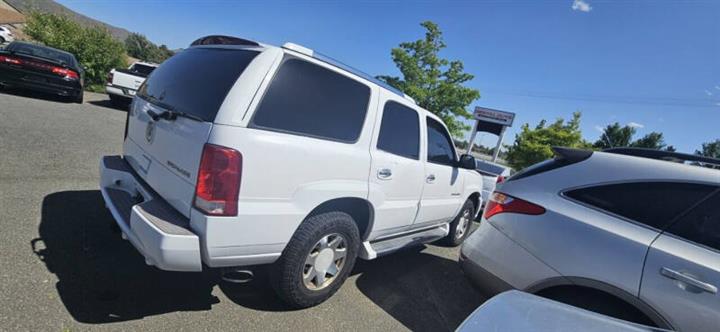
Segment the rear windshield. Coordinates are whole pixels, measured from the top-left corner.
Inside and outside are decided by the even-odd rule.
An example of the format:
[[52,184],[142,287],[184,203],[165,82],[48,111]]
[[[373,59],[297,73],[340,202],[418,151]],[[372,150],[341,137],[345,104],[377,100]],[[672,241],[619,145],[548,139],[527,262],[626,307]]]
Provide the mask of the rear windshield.
[[194,115],[208,122],[212,122],[227,94],[240,75],[259,52],[255,51],[232,49],[212,48],[190,48],[179,53],[170,58],[157,68],[139,90],[138,95],[142,98],[161,107]]
[[496,175],[500,175],[505,171],[505,167],[498,165],[491,164],[478,160],[476,164],[477,168],[477,170],[488,173]]
[[13,43],[8,46],[6,50],[19,54],[23,54],[46,59],[71,66],[75,66],[75,62],[73,56],[67,53],[59,51],[45,47],[22,43]]
[[140,64],[136,64],[132,66],[131,71],[134,73],[139,74],[139,76],[146,77],[148,76],[154,71],[155,67]]

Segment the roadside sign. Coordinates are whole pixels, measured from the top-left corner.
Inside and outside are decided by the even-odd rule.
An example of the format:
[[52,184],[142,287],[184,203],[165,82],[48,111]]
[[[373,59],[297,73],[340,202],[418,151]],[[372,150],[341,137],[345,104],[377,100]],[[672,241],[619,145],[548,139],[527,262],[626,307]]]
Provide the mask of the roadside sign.
[[499,124],[505,126],[512,126],[515,117],[515,113],[508,112],[502,111],[481,107],[475,107],[474,114],[475,119],[480,121],[484,121]]

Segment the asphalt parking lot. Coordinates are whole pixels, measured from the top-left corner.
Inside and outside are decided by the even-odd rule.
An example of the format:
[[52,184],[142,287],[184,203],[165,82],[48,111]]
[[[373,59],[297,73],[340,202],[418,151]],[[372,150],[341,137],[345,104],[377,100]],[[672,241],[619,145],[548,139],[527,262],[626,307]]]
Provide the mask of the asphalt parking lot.
[[83,105],[67,103],[41,95],[2,91],[0,97],[0,296],[0,330],[41,330],[45,331],[106,329],[113,330],[331,330],[453,330],[485,299],[466,282],[457,264],[458,249],[431,245],[369,261],[359,261],[349,279],[335,296],[319,306],[303,310],[291,310],[278,300],[259,272],[258,278],[249,284],[234,285],[221,282],[218,274],[213,272],[193,273],[164,272],[145,265],[142,257],[111,226],[112,218],[105,208],[97,186],[99,157],[120,152],[126,113],[111,106],[105,95],[87,93]]

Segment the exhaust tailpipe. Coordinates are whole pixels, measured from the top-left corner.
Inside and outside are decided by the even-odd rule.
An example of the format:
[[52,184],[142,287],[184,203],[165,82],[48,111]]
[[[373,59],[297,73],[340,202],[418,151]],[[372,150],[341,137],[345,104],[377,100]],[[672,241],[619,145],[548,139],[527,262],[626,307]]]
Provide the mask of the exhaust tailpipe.
[[255,274],[250,270],[236,268],[236,269],[231,268],[223,270],[222,275],[222,280],[230,283],[239,283],[237,284],[247,283],[253,280]]

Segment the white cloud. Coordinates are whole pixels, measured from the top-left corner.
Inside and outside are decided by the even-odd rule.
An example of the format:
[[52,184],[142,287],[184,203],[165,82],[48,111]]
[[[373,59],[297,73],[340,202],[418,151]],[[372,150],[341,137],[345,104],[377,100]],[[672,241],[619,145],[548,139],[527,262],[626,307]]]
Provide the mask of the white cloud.
[[602,133],[604,132],[604,127],[600,126],[601,125],[597,125],[593,127],[595,128],[594,129],[599,132]]
[[[713,95],[713,91],[712,93],[711,91],[706,89],[705,92],[707,96],[711,96]],[[717,85],[716,88],[718,88]]]
[[626,124],[628,125],[627,126],[635,128],[644,128],[644,125],[636,122],[630,122]]
[[720,90],[720,86],[718,84],[717,86],[716,84],[715,89]]
[[592,8],[589,3],[583,0],[574,0],[572,5],[572,9],[575,10],[583,12],[589,12],[593,9]]

